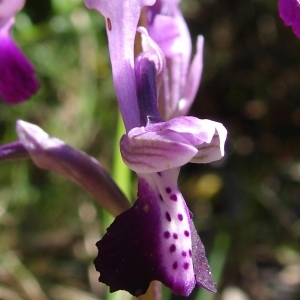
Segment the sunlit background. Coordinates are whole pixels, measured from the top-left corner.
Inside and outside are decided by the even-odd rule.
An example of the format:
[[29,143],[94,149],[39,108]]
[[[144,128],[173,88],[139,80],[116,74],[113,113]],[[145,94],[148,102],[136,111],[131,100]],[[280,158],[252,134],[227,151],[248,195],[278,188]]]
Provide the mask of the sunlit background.
[[[205,36],[204,69],[201,86],[191,112],[195,117],[222,122],[229,132],[226,148],[226,157],[220,161],[209,165],[188,165],[182,168],[180,187],[194,216],[194,222],[206,248],[214,279],[218,282],[219,294],[213,295],[196,289],[188,299],[252,300],[300,300],[300,81],[300,42],[278,17],[277,2],[273,0],[182,0],[182,8],[194,41],[199,33]],[[17,15],[13,35],[18,44],[34,64],[41,84],[41,89],[31,100],[21,105],[9,107],[0,102],[0,144],[16,141],[15,120],[21,119],[37,124],[47,132],[96,157],[107,169],[111,171],[114,149],[118,109],[113,88],[104,21],[98,13],[86,9],[81,0],[28,0],[24,9]],[[89,195],[59,175],[38,169],[29,161],[1,163],[0,171],[0,300],[80,300],[107,299],[106,288],[98,283],[98,274],[91,263],[97,254],[95,243],[105,231],[107,216]],[[164,291],[164,299],[183,299]],[[135,199],[135,179],[133,175],[132,199]],[[126,300],[123,293],[114,299]]]

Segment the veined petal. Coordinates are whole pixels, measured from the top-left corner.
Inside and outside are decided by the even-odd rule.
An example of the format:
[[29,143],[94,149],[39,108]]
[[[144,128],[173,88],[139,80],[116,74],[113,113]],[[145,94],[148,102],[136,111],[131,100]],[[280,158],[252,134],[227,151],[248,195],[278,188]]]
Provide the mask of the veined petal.
[[182,81],[185,81],[185,79],[190,61],[191,51],[192,46],[191,44],[191,40],[188,28],[180,10],[178,6],[178,1],[171,1],[157,0],[154,6],[149,8],[150,19],[149,30],[149,34],[158,45],[160,46],[166,57],[171,57],[175,54],[181,54],[183,57],[182,62]]
[[17,123],[17,131],[20,141],[29,153],[31,158],[38,167],[44,169],[54,171],[64,176],[84,189],[91,194],[91,196],[98,200],[101,206],[102,206],[111,213],[116,216],[130,207],[128,202],[123,194],[109,175],[96,159],[87,155],[83,152],[69,146],[57,138],[51,137],[38,126],[19,120]]
[[[215,291],[206,258],[204,262],[205,252],[200,239],[196,240],[192,238],[192,232],[190,215],[184,200],[177,187],[177,179],[179,168],[175,170],[146,175],[140,173],[138,192],[138,199],[131,209],[118,216],[113,223],[107,230],[107,234],[97,244],[99,252],[94,262],[97,269],[100,273],[99,281],[103,282],[110,286],[110,292],[122,289],[126,290],[135,296],[145,293],[152,280],[159,280],[177,294],[187,296],[191,293],[196,283],[194,267],[200,275],[198,279],[202,276],[202,280],[199,284],[210,290]],[[195,261],[195,266],[193,260],[195,256],[199,256]],[[196,241],[195,245],[191,244]]]
[[8,104],[17,104],[29,98],[38,90],[39,86],[33,67],[11,38],[9,34],[9,30],[13,23],[13,19],[10,19],[0,30],[0,97]]
[[149,126],[132,129],[128,134],[123,136],[120,143],[122,157],[125,163],[133,170],[138,173],[150,173],[157,172],[181,166],[189,162],[197,153],[197,149],[186,140],[182,135],[170,130],[165,130],[160,126],[154,126],[157,125],[163,125],[163,123],[157,123],[151,126],[153,131],[148,130]]
[[299,0],[279,0],[278,4],[279,8],[279,13],[284,22],[286,26],[292,26],[293,31],[300,39],[300,4]]
[[178,54],[182,53],[182,44],[180,38],[180,34],[179,30],[178,25],[175,19],[169,16],[159,14],[155,16],[152,24],[149,27],[149,33],[151,37],[159,46],[166,56],[173,56],[174,54]]
[[208,162],[221,158],[224,154],[224,145],[227,131],[222,124],[208,120],[201,120],[194,117],[178,117],[166,122],[151,124],[145,127],[140,127],[132,129],[128,134],[123,136],[121,140],[121,153],[124,161],[131,169],[139,173],[150,173],[157,172],[181,166],[189,162]]
[[[187,139],[188,139],[191,144],[195,145],[195,146],[205,142],[210,143],[215,131],[216,122],[206,119],[202,120],[195,117],[189,116],[185,116],[183,117],[178,117],[170,120],[166,122],[162,126],[164,130],[171,130],[181,134]],[[146,127],[150,129],[151,131],[151,127]]]
[[120,108],[126,129],[128,131],[134,127],[139,126],[139,113],[136,92],[135,76],[134,75],[134,41],[138,22],[140,15],[141,8],[146,5],[152,5],[156,0],[85,0],[85,4],[89,8],[98,10],[106,19],[107,35],[108,35],[110,56],[111,60],[114,84]]
[[185,87],[183,92],[182,97],[179,101],[177,111],[173,116],[183,116],[187,114],[190,109],[192,105],[199,87],[201,79],[203,67],[203,56],[204,40],[203,36],[198,36],[197,43],[197,50],[195,55],[191,63],[187,76]]
[[12,17],[24,6],[25,0],[4,0],[0,1],[0,28]]
[[178,6],[178,1],[173,1],[157,0],[154,6],[150,7],[148,10],[148,23],[149,34],[162,50],[166,59],[166,67],[163,72],[164,83],[161,88],[158,89],[159,109],[160,113],[165,120],[167,120],[183,114],[178,114],[178,108],[179,102],[183,95],[185,88],[187,85],[187,79],[190,62],[191,50],[192,48],[190,35],[186,23]]

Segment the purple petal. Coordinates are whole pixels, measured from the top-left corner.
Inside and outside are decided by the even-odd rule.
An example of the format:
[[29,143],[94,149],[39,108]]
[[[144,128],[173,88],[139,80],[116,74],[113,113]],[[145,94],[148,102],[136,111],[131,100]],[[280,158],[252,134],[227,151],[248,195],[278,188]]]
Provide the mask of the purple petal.
[[142,127],[132,129],[128,134],[123,136],[121,140],[121,151],[123,159],[128,166],[133,170],[139,173],[150,173],[157,172],[181,166],[191,161],[200,163],[209,162],[219,159],[224,155],[224,145],[227,132],[222,124],[208,120],[201,120],[194,117],[178,117],[166,122],[162,122]]
[[38,126],[22,121],[17,121],[17,132],[21,142],[29,153],[32,159],[37,166],[43,169],[52,170],[62,175],[86,190],[93,197],[99,201],[100,205],[111,213],[116,216],[130,207],[129,203],[109,175],[96,159],[87,155],[83,152],[75,149],[67,145],[61,140],[51,137]]
[[189,162],[196,163],[208,163],[219,160],[224,156],[224,147],[227,135],[227,131],[225,127],[220,123],[211,121],[209,120],[205,120],[212,123],[210,125],[215,127],[215,131],[213,136],[209,143],[208,142],[202,143],[197,146],[198,152],[196,156],[192,158],[193,159]]
[[12,17],[22,8],[25,2],[25,0],[1,0],[0,3],[0,29],[1,31],[1,27]]
[[14,142],[9,144],[0,146],[0,162],[8,160],[15,160],[19,159],[30,158],[28,151],[26,149],[21,142],[17,141],[19,142]]
[[136,92],[135,86],[136,88],[134,73],[134,41],[138,22],[140,15],[141,8],[146,5],[152,5],[156,0],[85,0],[85,5],[89,8],[98,10],[106,19],[108,40],[109,40],[109,47],[113,76],[114,84],[120,108],[126,129],[128,131],[133,128],[140,125],[139,114]]
[[279,0],[278,4],[279,8],[279,13],[284,22],[286,26],[292,26],[293,31],[300,39],[300,4],[298,0]]
[[159,91],[158,97],[159,99],[159,109],[162,116],[165,120],[168,120],[181,114],[177,113],[179,101],[182,97],[182,95],[187,84],[187,78],[190,61],[191,51],[191,38],[185,21],[178,6],[178,1],[160,1],[158,0],[153,7],[148,8],[149,30],[149,34],[162,50],[166,59],[166,67],[164,70],[164,79],[165,83]]
[[151,126],[152,131],[148,130],[149,126],[132,129],[128,134],[123,136],[120,143],[121,147],[121,152],[124,162],[133,170],[138,173],[150,173],[157,172],[181,166],[187,163],[197,154],[198,150],[185,139],[182,135],[172,131],[164,130],[163,127],[164,123],[157,123]]
[[198,285],[214,293],[217,292],[216,288],[216,284],[212,281],[210,267],[209,267],[207,259],[205,255],[205,250],[200,238],[198,234],[192,221],[191,219],[190,224],[192,239],[192,250],[193,264],[195,275],[197,285]]
[[[103,282],[110,286],[110,291],[126,290],[135,296],[145,293],[152,280],[159,280],[177,294],[187,296],[191,293],[196,283],[195,276],[203,277],[204,281],[198,283],[206,288],[213,286],[207,263],[203,259],[203,246],[200,240],[192,239],[192,229],[190,225],[191,220],[185,202],[176,185],[179,169],[148,175],[143,178],[139,178],[138,199],[132,208],[116,218],[112,225],[108,228],[107,233],[97,244],[99,252],[94,262],[97,270],[100,274],[99,281]],[[197,273],[194,272],[193,263],[195,257]],[[195,249],[195,254],[191,253]],[[196,244],[192,245],[193,240]]]
[[191,63],[188,73],[184,90],[182,97],[179,101],[177,111],[173,116],[183,116],[187,114],[190,109],[192,105],[199,87],[201,79],[203,67],[203,54],[204,40],[202,36],[198,36],[197,43],[197,51]]
[[31,97],[39,88],[39,84],[35,75],[34,68],[14,42],[9,35],[9,30],[13,21],[12,19],[0,29],[0,97],[8,104],[17,104]]
[[149,34],[154,41],[160,46],[166,57],[171,57],[178,54],[182,55],[182,80],[184,83],[190,61],[191,51],[192,46],[191,44],[191,40],[188,28],[180,10],[178,6],[178,1],[161,1],[157,0],[155,5],[149,8],[150,12],[152,9],[156,10],[157,6],[160,6],[160,13],[155,15],[153,21],[149,26]]

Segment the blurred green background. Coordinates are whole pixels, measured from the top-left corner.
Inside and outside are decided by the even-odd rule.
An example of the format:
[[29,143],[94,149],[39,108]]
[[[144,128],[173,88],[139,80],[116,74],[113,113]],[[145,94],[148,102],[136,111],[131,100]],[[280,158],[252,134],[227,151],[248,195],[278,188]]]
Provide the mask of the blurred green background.
[[[300,42],[278,17],[277,2],[273,0],[182,0],[182,8],[194,41],[199,33],[205,36],[204,70],[200,88],[190,115],[222,122],[229,132],[226,148],[226,157],[219,162],[208,165],[188,165],[182,168],[180,187],[194,216],[194,222],[205,245],[219,292],[215,297],[196,290],[188,299],[257,300],[300,300],[300,63]],[[111,171],[118,113],[112,82],[104,20],[98,13],[86,9],[81,0],[28,0],[23,10],[17,15],[13,35],[18,44],[34,64],[41,84],[41,89],[31,100],[21,105],[9,107],[0,102],[0,144],[17,140],[14,129],[16,120],[21,119],[37,124],[50,134],[57,137],[97,158],[107,169]],[[91,263],[97,253],[95,243],[105,231],[105,215],[90,196],[59,175],[38,169],[29,161],[1,163],[0,171],[0,300],[24,300],[106,299],[106,289],[97,282],[98,274]],[[164,299],[181,299],[165,291]],[[127,296],[123,295],[118,299],[125,300]],[[132,198],[136,194],[133,187]]]

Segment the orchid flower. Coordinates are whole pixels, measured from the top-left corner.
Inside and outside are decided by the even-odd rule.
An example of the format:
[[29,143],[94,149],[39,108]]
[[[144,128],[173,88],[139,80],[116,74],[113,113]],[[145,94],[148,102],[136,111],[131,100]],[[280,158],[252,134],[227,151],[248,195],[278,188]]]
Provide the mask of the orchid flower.
[[100,205],[113,215],[116,216],[130,207],[129,203],[123,194],[112,179],[108,173],[97,160],[89,156],[85,153],[69,146],[62,141],[49,135],[36,125],[20,120],[16,122],[16,131],[20,140],[6,145],[0,146],[0,161],[23,159],[31,159],[38,168],[54,171],[62,175],[78,185],[85,190],[100,203]]
[[300,1],[298,0],[279,0],[279,12],[280,16],[283,20],[286,26],[292,26],[292,29],[296,36],[300,38]]
[[[159,280],[179,295],[189,296],[196,284],[212,292],[216,291],[205,254],[204,247],[195,229],[190,212],[177,186],[177,180],[181,166],[189,162],[207,163],[221,158],[224,154],[224,144],[227,132],[223,125],[216,122],[189,117],[177,117],[165,122],[158,110],[157,81],[164,59],[161,54],[164,50],[157,50],[157,43],[152,43],[153,47],[141,53],[134,61],[133,56],[134,39],[141,8],[146,5],[152,5],[154,1],[130,0],[85,0],[87,7],[98,10],[105,17],[108,36],[114,83],[118,100],[127,132],[121,139],[121,153],[124,161],[138,175],[138,198],[133,207],[118,216],[108,229],[102,240],[97,243],[98,255],[94,262],[97,269],[100,273],[99,281],[103,282],[110,286],[110,291],[126,290],[135,296],[144,294],[152,280]],[[170,76],[178,85],[177,78]],[[186,62],[182,55],[182,61]],[[168,36],[168,32],[163,32]]]
[[36,92],[39,87],[39,84],[35,75],[34,70],[31,64],[15,43],[10,36],[10,30],[14,23],[14,16],[23,6],[26,0],[2,0],[0,3],[0,96],[6,104],[17,104],[29,98]]
[[148,23],[146,26],[149,32],[149,35],[153,40],[161,49],[165,57],[166,62],[162,74],[162,81],[159,85],[158,94],[158,103],[160,113],[165,120],[178,116],[186,115],[190,108],[193,102],[200,83],[202,72],[203,63],[202,59],[203,53],[203,45],[204,41],[202,36],[198,36],[197,43],[197,50],[192,62],[191,57],[192,46],[191,39],[186,23],[178,6],[180,0],[157,0],[155,4],[147,9],[147,17]]

